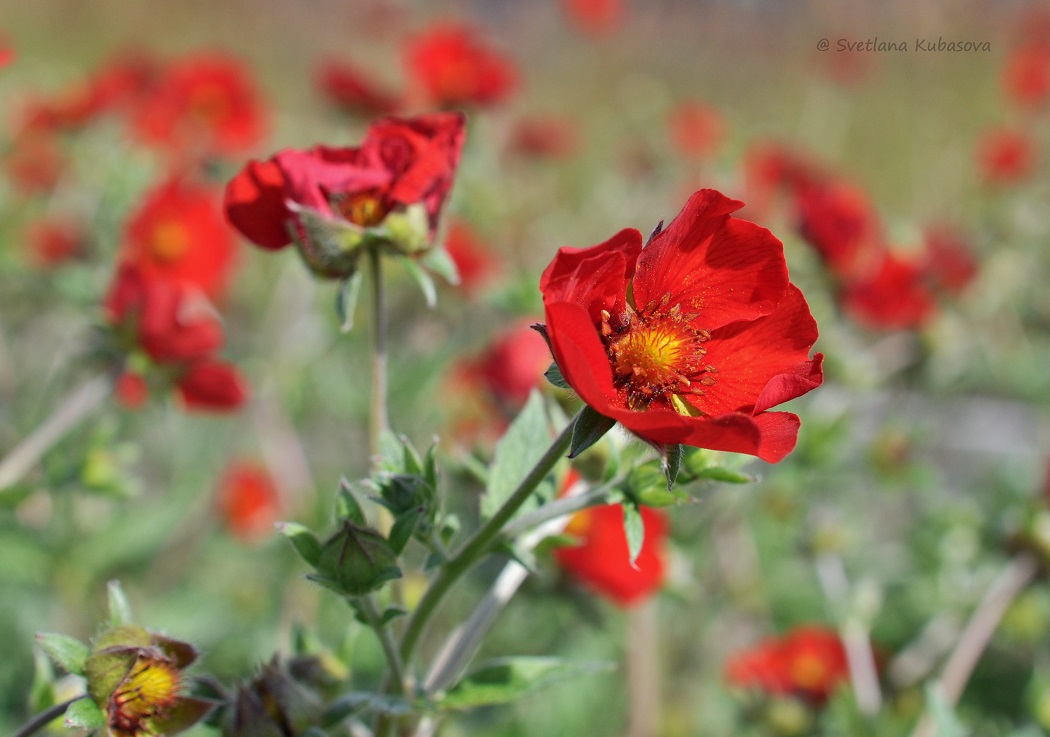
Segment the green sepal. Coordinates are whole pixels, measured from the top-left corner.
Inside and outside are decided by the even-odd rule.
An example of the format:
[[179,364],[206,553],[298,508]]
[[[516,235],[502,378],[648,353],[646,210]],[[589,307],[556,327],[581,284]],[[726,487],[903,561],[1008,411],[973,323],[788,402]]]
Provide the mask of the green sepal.
[[672,490],[677,479],[682,464],[683,448],[682,444],[671,444],[664,447],[662,451],[662,465],[667,482],[667,486],[668,492]]
[[401,577],[402,573],[397,564],[397,556],[385,538],[374,529],[358,525],[348,520],[344,520],[341,528],[324,543],[316,568],[318,573],[307,575],[310,580],[348,596],[361,596],[376,590],[389,581]]
[[70,704],[65,713],[65,725],[69,728],[88,730],[102,729],[106,724],[106,717],[100,707],[93,701],[87,698],[82,698]]
[[722,467],[712,466],[703,469],[696,474],[696,479],[706,479],[725,483],[740,484],[752,483],[756,480],[753,477],[738,471]]
[[130,605],[122,588],[118,580],[112,580],[107,583],[107,592],[108,608],[111,627],[117,627],[130,624],[132,621],[132,614]]
[[341,331],[348,334],[353,328],[356,308],[364,278],[363,271],[356,270],[340,284],[336,294],[336,311],[341,324]]
[[337,498],[336,505],[336,514],[339,519],[346,519],[360,525],[366,525],[367,523],[364,511],[354,492],[354,485],[344,477],[340,479],[340,487]]
[[612,429],[617,421],[600,414],[589,406],[584,406],[573,427],[571,443],[568,458],[575,458],[593,445]]
[[419,287],[423,294],[428,307],[432,308],[436,305],[437,299],[436,287],[434,282],[432,276],[411,258],[406,257],[402,260],[406,269]]
[[546,371],[544,375],[548,382],[559,389],[571,389],[570,385],[567,383],[562,374],[560,368],[556,362],[552,362],[550,366]]
[[217,704],[209,700],[192,697],[179,697],[175,704],[165,714],[152,718],[152,725],[158,735],[169,735],[184,731],[203,719]]
[[451,285],[459,285],[460,277],[456,264],[444,246],[432,248],[418,262],[429,271],[441,277]]
[[84,675],[86,662],[91,652],[87,645],[76,639],[66,635],[54,633],[40,633],[36,635],[36,639],[40,646],[55,663],[68,672],[77,675]]
[[277,523],[277,531],[289,540],[300,556],[308,565],[316,568],[320,560],[322,548],[321,543],[313,532],[301,524],[290,522]]
[[624,522],[624,527],[629,553],[629,563],[633,569],[644,544],[645,532],[644,524],[639,507],[634,504],[628,502],[623,504]]

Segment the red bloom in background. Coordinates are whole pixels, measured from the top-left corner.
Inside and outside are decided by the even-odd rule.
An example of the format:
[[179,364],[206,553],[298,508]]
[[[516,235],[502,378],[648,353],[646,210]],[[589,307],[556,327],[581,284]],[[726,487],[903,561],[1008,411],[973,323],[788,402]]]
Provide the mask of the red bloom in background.
[[441,107],[475,106],[490,106],[504,101],[517,87],[517,74],[510,60],[481,41],[477,31],[467,26],[454,23],[436,24],[411,40],[406,47],[406,64],[410,74],[420,88],[430,104]]
[[646,507],[640,508],[645,533],[642,547],[633,567],[631,563],[624,525],[623,508],[618,505],[605,505],[585,509],[575,514],[565,529],[567,534],[580,538],[579,545],[557,548],[554,552],[555,559],[566,572],[599,594],[624,607],[638,603],[657,591],[663,584],[665,572],[665,541],[668,526],[665,515],[658,510]]
[[884,240],[880,221],[868,198],[861,190],[841,182],[833,181],[802,186],[796,193],[800,233],[818,253],[829,270],[839,279],[848,279],[860,274],[867,274],[881,260],[884,247]]
[[724,126],[721,116],[713,109],[695,102],[685,102],[676,106],[670,113],[668,120],[670,139],[677,151],[685,155],[700,158],[711,155],[721,144],[724,132]]
[[344,221],[363,228],[378,225],[392,212],[420,202],[426,207],[431,236],[437,225],[439,212],[451,188],[464,137],[464,117],[458,113],[440,113],[408,118],[388,118],[373,123],[359,148],[332,148],[319,146],[307,151],[285,149],[264,162],[252,161],[228,183],[225,194],[225,208],[228,219],[247,239],[267,249],[281,249],[291,242],[290,228],[294,227],[301,239],[308,238],[298,211],[307,210],[320,218]]
[[450,223],[445,234],[444,248],[456,266],[459,277],[459,288],[469,297],[476,295],[499,272],[499,264],[492,254],[491,248],[487,244],[483,243],[473,229],[463,221],[455,220]]
[[926,273],[918,262],[886,252],[879,267],[872,273],[846,282],[841,295],[841,303],[845,312],[862,324],[870,328],[888,330],[917,328],[931,317],[936,309],[936,302],[927,284]]
[[253,542],[271,534],[281,512],[281,502],[276,486],[265,468],[255,463],[235,462],[226,469],[219,482],[217,503],[220,514],[226,526],[233,535],[246,542]]
[[675,220],[643,246],[640,232],[629,228],[592,248],[561,248],[542,276],[541,285],[551,346],[565,380],[589,406],[651,443],[688,445],[755,455],[772,463],[781,460],[794,446],[800,421],[796,415],[768,409],[812,390],[822,382],[822,355],[808,356],[817,336],[817,326],[800,291],[789,282],[782,244],[763,227],[729,216],[743,205],[711,189],[695,192]]
[[525,319],[493,340],[483,354],[471,364],[469,373],[474,380],[481,383],[500,404],[512,414],[525,404],[532,389],[540,383],[551,362],[550,351],[542,336],[530,327],[535,321]]
[[370,80],[367,74],[344,62],[329,59],[322,62],[317,73],[317,85],[319,89],[330,102],[349,114],[370,117],[389,115],[396,112],[402,106],[398,96],[381,88]]
[[115,396],[122,405],[131,410],[139,410],[145,405],[149,398],[149,386],[144,377],[137,373],[125,371],[118,378],[114,387]]
[[1030,177],[1034,171],[1038,154],[1035,141],[1027,134],[1022,132],[1003,128],[988,130],[978,141],[977,152],[977,161],[980,174],[985,183],[992,185],[1010,185],[1019,183]]
[[238,153],[256,144],[263,134],[263,108],[251,77],[239,61],[226,56],[202,54],[180,60],[167,67],[153,86],[137,103],[131,119],[134,132],[143,141],[163,149],[172,149],[181,153],[196,153],[204,155],[226,155]]
[[520,155],[532,158],[563,159],[574,154],[579,145],[578,132],[572,120],[567,118],[546,116],[519,119],[512,130],[510,142],[510,149]]
[[924,235],[925,247],[920,266],[923,272],[933,287],[954,294],[960,293],[977,276],[977,265],[967,238],[961,233],[950,227],[940,226],[926,230]]
[[572,23],[585,32],[596,35],[606,34],[614,31],[623,25],[626,10],[623,0],[562,0],[562,5],[566,14]]
[[743,166],[746,192],[748,201],[747,212],[765,213],[774,197],[779,191],[786,189],[796,192],[823,179],[824,175],[815,164],[800,154],[783,145],[772,143],[761,143],[751,147],[746,153]]
[[796,695],[819,706],[824,704],[837,687],[850,681],[845,650],[839,637],[834,631],[819,626],[798,627],[782,637],[766,639],[753,647],[736,654],[726,662],[725,677],[730,684],[745,688],[756,688],[774,695]]
[[15,138],[3,161],[6,174],[14,186],[24,194],[29,195],[46,193],[56,185],[66,166],[66,161],[53,134],[33,131],[24,131]]
[[15,52],[13,48],[11,48],[5,38],[0,34],[0,69],[2,69],[14,60],[15,56]]
[[1014,51],[1007,61],[1002,74],[1002,86],[1008,98],[1016,104],[1027,107],[1035,107],[1045,103],[1050,95],[1050,47],[1043,44],[1030,44]]
[[35,266],[45,269],[51,269],[66,263],[82,255],[86,249],[87,235],[79,224],[67,221],[49,220],[41,220],[31,224],[26,237],[29,259]]
[[186,409],[193,411],[232,411],[244,404],[248,396],[247,384],[235,367],[229,364],[213,360],[209,358],[190,364],[186,370],[176,381],[175,386],[177,394]]
[[211,189],[175,178],[161,183],[147,193],[126,227],[122,257],[148,270],[175,280],[195,285],[214,298],[224,293],[234,261],[236,242],[223,218],[218,193]]

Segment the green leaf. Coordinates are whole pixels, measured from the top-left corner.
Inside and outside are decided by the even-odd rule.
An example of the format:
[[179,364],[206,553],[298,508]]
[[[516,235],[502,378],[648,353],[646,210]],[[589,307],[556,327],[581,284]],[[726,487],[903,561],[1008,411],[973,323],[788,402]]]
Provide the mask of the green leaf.
[[604,436],[617,423],[613,419],[603,416],[589,406],[584,406],[574,425],[568,458],[574,458],[590,447]]
[[388,581],[398,578],[402,575],[397,563],[397,556],[383,536],[373,529],[357,525],[344,519],[342,527],[324,543],[316,568],[319,575],[308,575],[310,579],[347,596],[360,596],[376,590]]
[[407,511],[399,515],[394,522],[391,528],[388,538],[391,547],[396,554],[400,554],[404,549],[411,538],[422,516],[422,512],[418,507]]
[[695,477],[699,479],[705,479],[728,483],[738,484],[753,483],[755,479],[748,475],[738,471],[721,467],[714,466],[703,469]]
[[683,451],[683,446],[680,444],[674,444],[665,446],[663,454],[662,465],[667,481],[667,486],[668,492],[672,490],[679,473],[681,466]]
[[613,666],[608,663],[583,663],[547,657],[516,657],[491,661],[469,674],[439,700],[438,705],[444,709],[466,709],[480,706],[511,703],[534,691],[582,676],[611,670]]
[[630,502],[623,504],[624,520],[624,528],[629,550],[629,563],[633,568],[643,546],[645,533],[644,524],[639,508]]
[[554,386],[561,389],[572,389],[566,381],[563,376],[560,369],[556,362],[552,362],[550,366],[544,374],[545,378]]
[[118,580],[110,580],[107,585],[107,590],[108,606],[111,626],[116,627],[132,623],[132,615],[130,605]]
[[311,530],[300,524],[292,522],[284,522],[277,525],[278,532],[288,538],[304,561],[316,569],[321,556],[321,543]]
[[106,723],[105,715],[97,704],[89,698],[83,698],[70,704],[65,713],[65,726],[73,728],[90,730],[103,728]]
[[340,284],[336,297],[336,310],[341,323],[341,332],[346,333],[351,331],[353,327],[356,308],[364,278],[363,272],[358,270]]
[[425,298],[426,303],[429,308],[433,308],[436,304],[437,298],[436,288],[432,276],[412,259],[405,257],[403,261],[406,268],[422,291]]
[[86,662],[90,654],[90,650],[87,645],[74,638],[62,634],[52,633],[38,633],[36,638],[41,647],[55,663],[70,673],[83,676]]
[[551,441],[543,400],[538,391],[533,390],[526,404],[497,444],[487,481],[486,492],[481,505],[482,513],[486,518],[491,517],[514,491],[543,455]]
[[441,277],[447,282],[452,285],[456,285],[460,283],[460,276],[456,264],[444,246],[440,246],[432,249],[423,256],[420,261],[424,268]]

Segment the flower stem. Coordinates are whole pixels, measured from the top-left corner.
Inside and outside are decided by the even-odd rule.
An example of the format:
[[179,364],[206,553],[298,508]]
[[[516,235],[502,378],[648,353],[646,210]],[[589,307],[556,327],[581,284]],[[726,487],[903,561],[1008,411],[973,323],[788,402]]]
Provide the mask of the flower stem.
[[631,609],[627,614],[626,670],[629,706],[629,722],[627,732],[628,737],[652,737],[659,733],[660,716],[661,712],[658,652],[658,626],[654,601],[650,600],[638,607]]
[[373,596],[363,596],[358,601],[358,609],[368,621],[369,625],[375,632],[387,660],[392,682],[389,687],[394,694],[401,695],[405,693],[405,678],[403,664],[395,640],[389,627],[382,624]]
[[47,419],[27,436],[0,461],[0,492],[21,480],[45,454],[71,430],[100,406],[112,391],[114,378],[109,374],[94,377],[68,395]]
[[[1035,579],[1041,568],[1037,559],[1029,553],[1023,553],[1014,558],[993,582],[971,616],[954,649],[943,667],[939,681],[943,696],[948,705],[954,705],[960,697],[976,665],[1004,615],[1018,595]],[[928,714],[923,714],[911,737],[932,737],[937,729]]]
[[431,616],[451,586],[483,555],[502,532],[504,526],[525,502],[554,466],[565,454],[571,441],[572,431],[579,413],[566,426],[533,468],[495,514],[467,540],[459,551],[442,567],[429,586],[410,618],[401,641],[400,652],[402,662],[408,664]]
[[23,725],[14,735],[14,737],[28,737],[48,725],[51,721],[64,714],[73,703],[87,697],[88,695],[84,694],[55,705],[43,712],[37,715]]
[[378,248],[372,248],[368,251],[371,270],[373,297],[372,373],[369,430],[370,451],[374,460],[379,457],[381,450],[381,439],[389,426],[387,406],[387,354],[386,343],[387,321],[385,312],[381,254]]

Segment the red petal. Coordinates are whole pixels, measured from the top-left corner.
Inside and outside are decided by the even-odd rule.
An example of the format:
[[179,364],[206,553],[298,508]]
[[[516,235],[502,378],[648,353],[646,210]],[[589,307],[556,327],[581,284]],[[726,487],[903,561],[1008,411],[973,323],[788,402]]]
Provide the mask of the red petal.
[[206,360],[194,364],[178,381],[176,386],[178,393],[188,410],[227,411],[240,407],[247,400],[247,384],[234,367],[222,363]]
[[614,314],[624,311],[627,283],[634,271],[635,260],[642,247],[642,236],[638,230],[624,229],[605,242],[589,248],[562,247],[541,276],[540,287],[545,303],[563,302],[576,304],[584,308],[589,316],[594,331],[601,320],[600,312],[604,309]]
[[261,247],[274,250],[287,246],[291,241],[287,225],[292,216],[285,203],[285,178],[280,166],[272,159],[264,162],[250,161],[227,185],[224,197],[224,207],[228,221],[248,239]]

